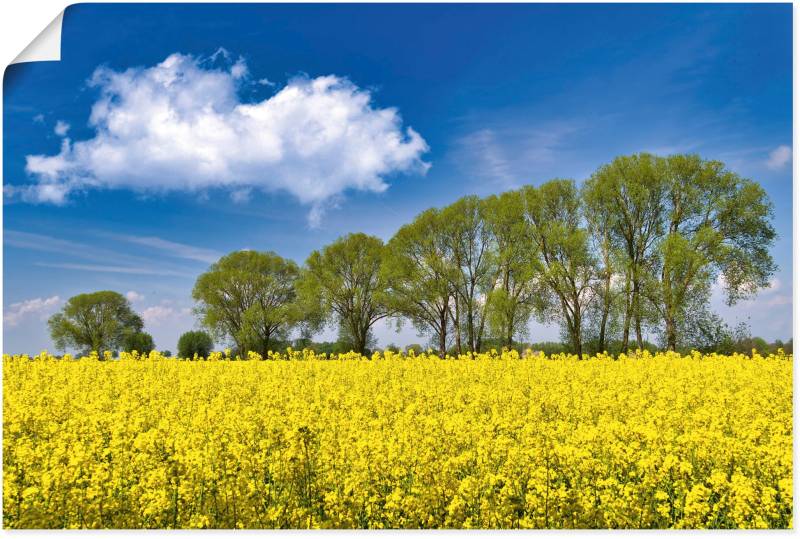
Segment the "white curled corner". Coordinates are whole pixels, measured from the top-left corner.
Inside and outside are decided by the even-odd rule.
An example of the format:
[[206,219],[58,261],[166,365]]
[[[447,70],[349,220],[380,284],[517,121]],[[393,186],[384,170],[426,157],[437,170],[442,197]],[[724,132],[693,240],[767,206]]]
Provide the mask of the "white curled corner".
[[60,61],[61,57],[61,40],[62,26],[64,11],[62,11],[10,64],[27,62],[42,61]]

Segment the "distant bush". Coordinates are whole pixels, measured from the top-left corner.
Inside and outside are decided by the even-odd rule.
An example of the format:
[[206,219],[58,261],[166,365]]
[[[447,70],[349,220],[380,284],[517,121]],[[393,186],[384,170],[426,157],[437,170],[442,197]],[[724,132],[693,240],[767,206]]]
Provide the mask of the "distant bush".
[[531,343],[528,348],[530,348],[534,353],[542,352],[546,355],[550,356],[549,355],[569,352],[569,347],[564,344],[560,342],[539,342],[535,343]]
[[206,331],[190,331],[182,334],[178,342],[178,356],[184,358],[191,359],[196,354],[201,357],[208,357],[213,347],[213,339]]
[[146,332],[136,331],[129,331],[124,334],[122,338],[122,350],[126,352],[136,351],[143,354],[148,354],[155,349],[154,342],[152,336]]

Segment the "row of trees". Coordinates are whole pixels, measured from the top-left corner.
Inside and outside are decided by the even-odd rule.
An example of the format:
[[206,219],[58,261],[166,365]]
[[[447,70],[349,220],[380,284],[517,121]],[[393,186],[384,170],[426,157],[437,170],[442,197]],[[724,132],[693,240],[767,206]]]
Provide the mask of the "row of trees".
[[[770,223],[773,208],[762,187],[726,169],[722,163],[690,155],[659,156],[640,154],[618,158],[598,169],[579,189],[573,180],[558,179],[484,198],[466,196],[445,207],[428,209],[400,229],[386,244],[379,238],[360,233],[347,235],[309,256],[303,267],[272,252],[238,251],[223,257],[197,279],[193,292],[198,319],[219,341],[231,342],[238,353],[265,352],[283,346],[293,333],[306,343],[325,326],[337,325],[340,340],[361,353],[371,345],[372,327],[383,318],[410,324],[440,352],[476,352],[490,346],[514,346],[525,338],[531,319],[560,324],[565,342],[573,352],[619,351],[646,346],[645,334],[654,332],[667,349],[718,346],[735,341],[732,330],[707,308],[713,285],[720,283],[730,304],[766,286],[776,267],[768,251],[776,235]],[[48,322],[58,348],[150,350],[153,339],[143,331],[143,323],[124,297],[112,291],[76,296]],[[185,350],[207,350],[213,345],[207,337],[194,333],[183,339]]]
[[722,163],[690,155],[659,156],[640,154],[618,158],[597,170],[579,189],[573,180],[558,179],[484,198],[469,195],[444,208],[425,210],[387,242],[362,233],[350,234],[311,254],[302,268],[272,252],[238,251],[225,256],[198,278],[193,293],[200,321],[220,339],[232,340],[237,350],[265,352],[297,329],[305,339],[328,324],[337,324],[341,335],[359,352],[368,346],[372,328],[380,319],[393,318],[400,324],[408,321],[443,353],[452,346],[457,352],[480,351],[487,340],[511,347],[525,336],[531,319],[559,323],[573,352],[608,350],[613,341],[621,350],[644,345],[646,332],[656,332],[667,349],[676,349],[693,340],[699,328],[722,322],[707,310],[713,284],[722,284],[730,304],[767,286],[776,268],[768,251],[776,235],[771,225],[772,207],[762,187],[726,169]]

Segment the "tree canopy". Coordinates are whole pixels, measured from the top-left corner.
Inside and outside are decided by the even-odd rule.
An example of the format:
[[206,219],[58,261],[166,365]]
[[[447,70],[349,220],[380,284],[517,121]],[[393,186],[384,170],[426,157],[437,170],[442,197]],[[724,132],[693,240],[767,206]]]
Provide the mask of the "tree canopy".
[[303,310],[308,318],[315,319],[318,326],[331,322],[338,323],[341,335],[351,340],[355,352],[363,352],[366,348],[373,325],[378,321],[390,315],[392,311],[387,300],[385,274],[381,271],[385,254],[385,246],[379,238],[356,232],[338,239],[321,250],[312,252],[306,262],[306,267],[298,286],[302,300]]
[[51,316],[48,322],[51,337],[58,349],[74,348],[86,353],[94,351],[101,355],[106,351],[117,351],[122,345],[126,335],[138,333],[143,329],[143,321],[131,308],[129,301],[122,295],[113,291],[99,291],[91,293],[81,294],[71,297],[61,311]]
[[251,350],[265,355],[276,340],[283,340],[292,328],[297,325],[301,318],[296,301],[295,282],[301,271],[292,260],[287,260],[272,252],[260,252],[247,250],[230,253],[211,266],[208,271],[198,277],[192,294],[197,304],[196,310],[203,325],[219,338],[232,340],[239,354]]

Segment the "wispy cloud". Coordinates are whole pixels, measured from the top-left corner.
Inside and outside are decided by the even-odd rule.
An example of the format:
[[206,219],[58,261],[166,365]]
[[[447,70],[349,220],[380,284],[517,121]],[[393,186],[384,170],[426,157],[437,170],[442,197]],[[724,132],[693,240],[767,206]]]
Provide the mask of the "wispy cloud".
[[221,256],[219,252],[209,249],[166,240],[162,238],[154,236],[144,236],[111,234],[107,234],[107,236],[123,241],[150,248],[156,250],[173,257],[202,262],[210,264],[217,261]]
[[46,298],[35,298],[11,304],[5,309],[4,316],[4,321],[7,326],[11,327],[15,327],[25,318],[31,316],[37,316],[44,318],[56,311],[58,307],[62,302],[60,297],[57,295]]
[[125,295],[128,300],[132,302],[138,302],[143,300],[145,296],[135,291],[131,290],[132,291],[128,291]]
[[152,267],[114,266],[110,265],[94,264],[53,263],[40,263],[34,264],[41,267],[96,272],[147,275],[174,276],[187,277],[193,275],[189,272],[186,272],[163,269],[156,265]]
[[[151,259],[91,245],[41,234],[12,230],[5,230],[4,235],[5,244],[12,247],[54,254],[64,257],[89,261],[96,264],[87,264],[63,262],[53,263],[42,262],[38,265],[66,269],[120,273],[181,276],[192,275],[192,271],[160,260],[157,264]],[[219,258],[219,254],[210,250],[167,241],[160,238],[119,235],[100,233],[101,236],[131,242],[169,253],[176,258],[201,261],[207,263],[215,261]]]
[[[4,241],[7,246],[66,255],[82,255],[87,258],[93,258],[95,254],[94,249],[79,243],[39,234],[12,230],[4,230]],[[96,253],[98,257],[102,257],[104,253]]]
[[471,156],[471,160],[479,174],[493,182],[506,186],[513,185],[517,180],[513,174],[511,160],[501,143],[497,139],[496,131],[487,128],[470,133],[459,140],[459,144],[462,148],[464,157]]
[[508,122],[490,127],[478,128],[457,139],[455,145],[454,158],[464,170],[468,170],[482,181],[488,181],[500,188],[512,188],[531,181],[531,175],[558,163],[559,159],[573,150],[569,144],[570,138],[582,129],[579,122],[561,121],[544,122],[536,127],[526,125],[522,126],[515,122]]

